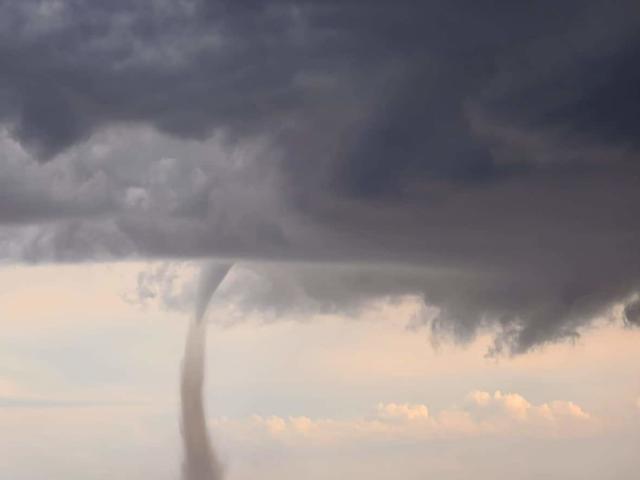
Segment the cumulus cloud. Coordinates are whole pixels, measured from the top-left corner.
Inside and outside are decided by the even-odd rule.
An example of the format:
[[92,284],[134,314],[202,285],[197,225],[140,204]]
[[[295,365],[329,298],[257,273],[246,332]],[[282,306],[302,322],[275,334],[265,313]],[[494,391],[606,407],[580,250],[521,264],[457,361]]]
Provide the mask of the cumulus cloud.
[[482,391],[475,391],[468,395],[472,405],[479,408],[478,412],[485,414],[502,415],[506,415],[509,419],[523,422],[532,421],[553,421],[564,418],[587,420],[591,419],[590,415],[583,410],[579,405],[569,401],[555,401],[538,405],[533,405],[524,397],[516,393],[504,393],[497,391],[492,394]]
[[410,439],[418,441],[436,438],[459,438],[485,436],[502,436],[568,437],[593,434],[599,427],[598,421],[573,402],[557,401],[535,405],[517,393],[473,391],[462,406],[443,409],[430,416],[426,405],[398,403],[379,404],[375,410],[368,415],[351,419],[311,418],[303,416],[284,417],[255,415],[244,419],[214,419],[215,429],[223,436],[229,436],[237,441],[249,441],[256,438],[278,442],[293,446],[302,444],[313,445],[338,445],[348,442],[400,441]]
[[429,419],[429,413],[428,409],[425,405],[417,404],[415,405],[390,403],[388,404],[378,404],[378,415],[383,418],[399,418],[408,420],[425,419]]
[[[445,2],[277,1],[266,2],[180,1],[117,2],[28,0],[0,4],[0,146],[0,255],[4,261],[77,261],[133,258],[180,258],[223,257],[243,260],[325,262],[319,269],[271,268],[267,277],[293,288],[279,297],[267,288],[259,300],[283,308],[295,297],[325,309],[352,306],[369,297],[418,295],[441,312],[430,327],[467,339],[484,327],[498,328],[495,351],[521,352],[549,341],[574,338],[582,328],[615,303],[627,303],[640,290],[638,152],[637,52],[640,11],[637,2],[544,1],[522,7],[503,0],[488,6],[469,0]],[[627,323],[637,324],[631,303]]]

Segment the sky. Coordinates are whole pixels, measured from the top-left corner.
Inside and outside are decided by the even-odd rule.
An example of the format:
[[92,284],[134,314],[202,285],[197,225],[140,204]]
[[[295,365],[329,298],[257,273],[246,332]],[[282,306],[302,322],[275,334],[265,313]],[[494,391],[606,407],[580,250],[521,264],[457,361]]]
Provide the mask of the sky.
[[207,425],[229,480],[257,478],[556,478],[631,478],[640,466],[634,452],[640,424],[640,372],[637,349],[640,332],[640,98],[640,6],[637,1],[543,0],[522,5],[510,1],[252,0],[22,0],[0,0],[0,423],[0,478],[176,478],[180,477],[179,377],[183,343],[197,298],[197,278],[202,267],[233,264],[209,307],[206,400]]

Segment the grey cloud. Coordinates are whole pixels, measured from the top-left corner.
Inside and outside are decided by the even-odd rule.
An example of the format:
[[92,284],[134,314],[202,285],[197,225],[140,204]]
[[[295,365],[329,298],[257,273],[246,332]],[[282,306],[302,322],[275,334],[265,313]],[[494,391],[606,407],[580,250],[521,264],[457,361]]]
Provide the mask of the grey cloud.
[[191,282],[185,282],[181,277],[183,273],[180,264],[173,262],[164,262],[160,264],[141,271],[137,274],[135,285],[123,293],[122,297],[128,304],[145,306],[151,302],[158,302],[165,309],[185,312],[192,309],[195,297],[195,288]]
[[[496,335],[490,353],[519,353],[548,342],[575,339],[593,318],[609,318],[611,305],[628,302],[625,311],[625,320],[630,326],[635,323],[637,302],[629,301],[629,290],[626,284],[601,283],[597,285],[589,278],[580,281],[568,272],[563,279],[560,270],[553,276],[548,272],[518,274],[512,271],[480,271],[476,268],[434,268],[394,264],[310,263],[254,262],[236,266],[219,292],[214,302],[219,306],[230,306],[245,314],[257,313],[265,321],[311,318],[314,314],[344,314],[356,317],[369,310],[379,300],[395,302],[407,297],[418,299],[424,310],[405,320],[411,328],[428,328],[435,337],[450,337],[462,343],[470,341],[479,333],[491,332]],[[152,270],[156,274],[145,276],[148,288],[155,291],[174,283],[176,270],[165,266]],[[172,309],[176,307],[171,295],[161,295],[161,305]],[[182,290],[190,300],[194,298],[193,284]],[[137,301],[144,301],[144,292],[139,291]],[[184,301],[183,309],[187,310],[192,301]]]
[[640,299],[636,299],[625,306],[624,312],[625,320],[629,325],[638,326],[640,327]]
[[[35,152],[40,160],[47,160],[73,144],[87,139],[96,128],[115,123],[148,123],[166,132],[193,138],[205,138],[216,128],[242,132],[254,130],[257,125],[278,120],[278,112],[286,113],[286,105],[296,101],[296,93],[290,94],[293,66],[290,61],[295,49],[287,41],[287,34],[292,22],[286,9],[275,6],[248,15],[260,15],[255,22],[238,21],[245,18],[232,8],[219,9],[215,15],[203,17],[194,2],[147,2],[138,5],[128,2],[111,3],[106,7],[99,2],[85,1],[57,4],[53,2],[30,1],[20,5],[6,2],[2,5],[3,24],[0,57],[3,73],[0,89],[15,101],[8,102],[0,113],[11,126],[14,134]],[[275,58],[264,54],[280,49],[283,55]],[[254,33],[250,30],[257,21],[262,29]]]
[[519,352],[548,341],[569,338],[614,303],[627,301],[640,290],[640,178],[637,89],[640,11],[637,2],[545,1],[523,5],[505,1],[365,2],[361,0],[241,2],[212,1],[78,2],[0,2],[0,120],[4,126],[0,164],[0,247],[5,260],[66,261],[132,257],[186,259],[214,256],[245,260],[326,263],[315,267],[270,269],[247,303],[284,310],[291,302],[319,309],[352,308],[377,296],[412,294],[441,309],[431,327],[468,339],[481,328],[499,328],[496,347]]
[[5,224],[24,224],[69,218],[93,218],[108,215],[116,206],[111,194],[110,178],[99,171],[94,171],[88,176],[64,163],[41,166],[34,162],[18,145],[4,134],[0,141],[2,148],[0,155],[0,223]]
[[[392,265],[343,265],[319,265],[300,264],[284,266],[279,264],[253,265],[231,279],[220,293],[219,301],[232,304],[248,311],[271,312],[274,319],[284,314],[345,313],[353,315],[370,306],[372,301],[383,298],[392,301],[407,295],[419,298],[426,307],[437,307],[439,314],[421,316],[411,319],[412,327],[427,326],[435,335],[451,335],[460,342],[471,341],[479,332],[496,331],[493,353],[521,353],[533,347],[547,342],[577,338],[591,319],[606,316],[611,304],[627,302],[629,291],[626,284],[595,284],[591,279],[580,280],[569,273],[566,278],[541,271],[541,277],[509,271],[479,271],[473,268],[430,268]],[[630,304],[626,311],[629,323],[634,322],[635,304]]]

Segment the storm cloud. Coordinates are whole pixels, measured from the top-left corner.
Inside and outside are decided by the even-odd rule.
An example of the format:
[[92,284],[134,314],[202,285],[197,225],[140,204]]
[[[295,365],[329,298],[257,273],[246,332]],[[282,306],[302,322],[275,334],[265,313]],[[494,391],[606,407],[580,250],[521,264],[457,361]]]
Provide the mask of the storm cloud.
[[[640,7],[637,2],[543,1],[520,6],[508,1],[238,1],[29,1],[0,3],[0,253],[6,261],[75,261],[133,258],[221,258],[276,262],[261,270],[265,284],[292,285],[322,308],[346,308],[358,302],[391,295],[418,295],[441,312],[430,326],[468,339],[483,327],[497,328],[496,346],[518,353],[549,341],[572,337],[614,304],[628,304],[628,323],[635,323],[631,302],[640,289],[640,101],[637,86],[640,80]],[[245,301],[292,307],[301,296],[282,293]]]

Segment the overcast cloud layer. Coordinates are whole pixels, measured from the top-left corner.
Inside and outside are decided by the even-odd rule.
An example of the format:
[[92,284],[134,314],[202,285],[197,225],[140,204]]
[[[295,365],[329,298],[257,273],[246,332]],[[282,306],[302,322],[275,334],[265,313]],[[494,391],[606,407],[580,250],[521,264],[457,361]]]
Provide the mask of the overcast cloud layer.
[[[499,326],[496,347],[520,352],[547,341],[570,337],[615,303],[626,303],[627,324],[638,324],[637,294],[640,289],[640,98],[640,7],[636,1],[539,1],[524,5],[506,1],[192,1],[7,1],[0,1],[0,252],[5,261],[74,261],[139,257],[170,258],[228,257],[257,260],[331,261],[322,267],[299,266],[259,268],[265,284],[294,285],[317,303],[332,309],[379,296],[418,294],[442,312],[431,325],[470,339],[480,326]],[[271,298],[291,307],[297,295]]]

